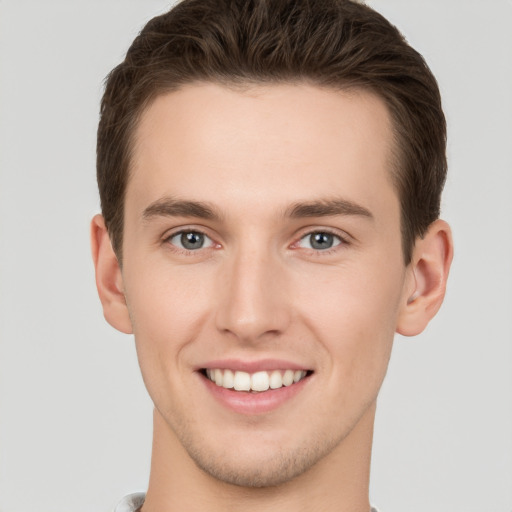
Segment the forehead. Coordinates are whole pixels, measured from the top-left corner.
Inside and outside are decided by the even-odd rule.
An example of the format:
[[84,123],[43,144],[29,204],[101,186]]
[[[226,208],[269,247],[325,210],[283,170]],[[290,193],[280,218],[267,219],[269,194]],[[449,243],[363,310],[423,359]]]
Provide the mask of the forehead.
[[288,202],[309,200],[334,195],[349,195],[360,203],[386,207],[385,201],[398,202],[390,174],[393,135],[391,123],[384,101],[372,94],[360,91],[340,91],[302,84],[260,85],[239,89],[209,83],[189,85],[179,90],[159,96],[142,115],[134,136],[134,149],[126,201],[140,211],[150,203],[165,195],[201,201],[220,201],[228,208],[231,199],[250,208],[257,204],[263,208],[286,207]]

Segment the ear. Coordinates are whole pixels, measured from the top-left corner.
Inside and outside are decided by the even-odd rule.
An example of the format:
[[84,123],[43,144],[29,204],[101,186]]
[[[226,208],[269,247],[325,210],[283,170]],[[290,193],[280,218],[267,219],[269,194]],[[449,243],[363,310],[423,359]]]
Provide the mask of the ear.
[[103,308],[104,316],[108,323],[121,332],[128,334],[132,334],[132,327],[124,294],[123,287],[123,280],[121,271],[118,260],[112,247],[109,235],[107,231],[103,217],[98,214],[92,219],[91,226],[91,245],[96,277],[96,284],[98,292]]
[[414,248],[412,260],[407,270],[408,273],[403,301],[398,319],[396,332],[406,336],[413,336],[421,333],[440,308],[445,295],[447,279],[453,256],[453,244],[450,227],[445,221],[437,220],[431,224],[425,236],[417,241]]

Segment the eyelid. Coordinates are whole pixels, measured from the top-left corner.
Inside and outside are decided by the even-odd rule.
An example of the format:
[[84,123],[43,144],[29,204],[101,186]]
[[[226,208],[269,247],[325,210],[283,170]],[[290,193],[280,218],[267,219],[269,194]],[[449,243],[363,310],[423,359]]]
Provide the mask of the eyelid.
[[[221,246],[209,232],[209,230],[201,226],[193,225],[186,225],[171,229],[165,232],[161,239],[163,243],[170,245],[174,250],[189,253],[196,253],[205,249],[220,248]],[[353,244],[353,237],[347,233],[336,228],[321,226],[309,226],[301,229],[295,240],[289,247],[293,249],[300,248],[299,244],[303,239],[316,233],[327,233],[339,239],[340,243],[330,248],[321,250],[304,248],[318,254],[325,254],[337,250],[339,246],[347,246]],[[175,236],[191,232],[195,232],[200,234],[210,240],[211,244],[206,247],[194,250],[179,247],[169,242]]]
[[[188,254],[192,254],[200,252],[204,250],[213,248],[220,247],[220,245],[211,235],[206,232],[209,231],[201,227],[195,226],[181,226],[177,228],[172,229],[166,232],[162,237],[162,242],[169,245],[175,251]],[[184,233],[197,233],[202,235],[211,242],[208,246],[193,250],[184,248],[172,243],[171,244],[171,239]]]
[[[333,251],[339,250],[340,246],[347,246],[352,244],[352,237],[347,233],[338,229],[327,227],[316,226],[302,229],[296,240],[291,246],[291,248],[301,248],[315,253],[316,254],[327,254]],[[329,234],[339,239],[340,242],[332,247],[322,250],[310,248],[303,248],[299,246],[300,242],[307,237],[317,233],[322,233]]]

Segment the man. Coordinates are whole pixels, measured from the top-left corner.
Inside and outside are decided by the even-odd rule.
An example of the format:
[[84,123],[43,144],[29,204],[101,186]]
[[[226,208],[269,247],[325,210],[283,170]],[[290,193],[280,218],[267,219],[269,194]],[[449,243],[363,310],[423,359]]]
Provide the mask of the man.
[[116,509],[149,512],[251,510],[367,512],[371,445],[377,395],[386,372],[395,332],[414,336],[422,331],[441,305],[453,251],[449,226],[439,218],[440,197],[446,174],[445,127],[437,83],[419,54],[409,47],[395,28],[370,8],[347,0],[214,0],[184,0],[168,13],[151,20],[136,39],[123,62],[109,76],[101,107],[97,165],[102,211],[92,222],[92,242],[98,290],[107,321],[120,331],[134,334],[143,379],[155,405],[152,465],[147,494],[128,497]]

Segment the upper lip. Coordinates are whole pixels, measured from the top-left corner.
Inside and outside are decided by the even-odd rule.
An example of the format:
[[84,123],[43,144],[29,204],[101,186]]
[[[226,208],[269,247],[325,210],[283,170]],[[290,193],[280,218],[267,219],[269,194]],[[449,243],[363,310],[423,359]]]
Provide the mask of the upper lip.
[[230,359],[222,359],[209,361],[198,367],[197,370],[210,369],[227,369],[237,371],[241,371],[249,373],[255,373],[259,371],[286,370],[311,370],[311,368],[305,365],[287,360],[281,359],[269,359],[252,360]]

